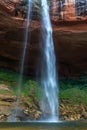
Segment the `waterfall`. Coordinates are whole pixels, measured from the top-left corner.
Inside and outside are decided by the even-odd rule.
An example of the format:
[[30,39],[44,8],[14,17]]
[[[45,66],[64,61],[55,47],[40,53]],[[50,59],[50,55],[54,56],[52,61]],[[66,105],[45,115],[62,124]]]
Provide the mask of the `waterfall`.
[[29,32],[28,34],[29,30],[30,21],[31,9],[32,5],[31,0],[28,0],[28,8],[26,21],[25,32],[24,37],[23,48],[21,60],[20,67],[20,72],[18,81],[18,85],[17,88],[18,86],[17,95],[17,100],[14,108],[12,112],[10,118],[9,116],[8,121],[11,121],[16,122],[17,120],[18,113],[22,110],[21,109],[19,105],[20,105],[21,94],[22,84],[23,79],[24,65],[26,53],[27,43],[28,43],[28,39],[29,35],[28,37]]
[[28,0],[28,8],[27,15],[26,24],[24,38],[23,47],[23,51],[21,59],[20,72],[18,86],[18,101],[19,99],[21,94],[21,90],[23,77],[24,66],[26,51],[28,40],[28,36],[29,38],[28,34],[29,30],[30,18],[31,12],[30,14],[31,10],[31,2],[32,1]]
[[57,82],[56,65],[55,66],[56,62],[55,58],[54,45],[52,35],[52,29],[49,13],[49,7],[47,1],[48,0],[41,0],[41,14],[42,28],[41,32],[42,36],[42,42],[43,46],[42,51],[43,55],[42,66],[42,72],[41,77],[42,75],[42,82],[41,80],[42,84],[44,93],[43,91],[43,97],[41,102],[41,106],[43,113],[46,113],[46,117],[48,115],[50,116],[45,118],[50,118],[47,120],[52,121],[58,121],[58,93]]
[[[21,59],[21,66],[20,64],[21,68],[20,66],[20,72],[18,86],[18,96],[17,94],[18,101],[19,102],[21,94],[21,90],[23,77],[24,67],[25,58],[27,45],[28,41],[28,37],[30,36],[28,36],[29,32],[28,34],[29,30],[30,20],[31,11],[31,7],[32,5],[31,0],[28,0],[28,8],[27,15],[26,24],[24,37],[23,50],[23,51]],[[20,103],[18,103],[18,104],[19,104]]]
[[[48,0],[41,0],[41,28],[42,37],[43,51],[43,58],[42,62],[43,66],[41,70],[42,70],[41,80],[43,89],[43,97],[41,105],[42,112],[46,114],[45,118],[47,121],[51,121],[54,122],[58,121],[58,93],[57,82],[56,65],[55,65],[56,63],[54,50],[54,46],[52,34],[52,28],[49,13],[49,7],[47,1]],[[20,101],[21,91],[23,76],[24,66],[26,51],[28,39],[29,36],[28,36],[30,20],[29,20],[31,13],[31,7],[32,5],[31,0],[28,0],[28,7],[27,20],[25,34],[24,44],[23,49],[23,53],[21,59],[20,75],[19,77],[18,88],[17,99],[16,108],[15,108],[13,113],[12,114],[11,121],[16,121],[18,111],[21,111],[18,109],[20,109],[19,105]]]

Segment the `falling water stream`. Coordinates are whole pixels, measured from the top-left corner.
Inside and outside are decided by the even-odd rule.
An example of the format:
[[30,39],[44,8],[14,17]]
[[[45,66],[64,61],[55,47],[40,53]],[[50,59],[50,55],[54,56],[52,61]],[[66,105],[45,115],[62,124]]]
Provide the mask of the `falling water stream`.
[[42,74],[42,85],[44,89],[42,103],[42,107],[43,113],[49,113],[49,117],[45,117],[49,119],[47,120],[50,121],[54,122],[58,121],[58,96],[57,81],[56,68],[54,47],[53,39],[52,34],[52,28],[50,18],[49,11],[49,7],[47,1],[48,0],[41,0],[41,11],[42,31],[41,29],[42,33],[42,37],[43,49],[42,48],[43,52],[43,59],[42,63],[43,65],[42,69],[43,67]]
[[20,71],[18,83],[17,99],[17,100],[14,110],[12,112],[11,117],[9,117],[8,121],[13,121],[13,122],[17,121],[17,114],[19,113],[20,109],[19,105],[20,103],[21,94],[22,84],[23,78],[24,66],[26,51],[28,40],[29,35],[28,37],[29,32],[28,34],[29,31],[30,19],[31,12],[30,14],[31,10],[32,3],[31,0],[28,0],[28,8],[27,15],[26,24],[24,38],[23,47],[23,51],[21,59],[21,61],[20,65],[21,63],[20,67]]
[[21,91],[21,89],[23,77],[24,66],[26,51],[27,46],[29,35],[28,36],[29,32],[29,28],[30,22],[30,18],[31,12],[30,14],[31,10],[31,6],[32,6],[31,0],[28,0],[28,9],[27,14],[26,25],[25,29],[26,27],[24,37],[24,43],[22,44],[24,44],[22,57],[21,58],[21,62],[20,73],[18,85],[18,101],[20,99]]
[[[43,91],[43,95],[42,104],[43,104],[41,108],[44,114],[45,112],[46,114],[46,118],[44,119],[48,122],[49,121],[55,122],[58,121],[58,98],[57,94],[58,94],[56,74],[55,58],[54,47],[52,35],[52,29],[50,19],[49,12],[49,8],[47,2],[47,0],[41,0],[41,13],[42,29],[41,28],[42,36],[42,42],[44,45],[43,49],[43,53],[44,57],[42,63],[45,67],[42,74],[42,85],[44,89]],[[16,121],[17,113],[18,109],[20,109],[19,107],[21,92],[22,82],[23,78],[24,64],[25,60],[26,50],[28,39],[29,26],[30,22],[29,20],[31,13],[31,2],[32,1],[28,0],[28,9],[27,18],[25,34],[24,47],[22,56],[21,61],[20,74],[19,79],[18,86],[17,101],[15,111],[12,117],[15,118],[10,120]],[[46,111],[49,111],[49,118],[47,115]]]

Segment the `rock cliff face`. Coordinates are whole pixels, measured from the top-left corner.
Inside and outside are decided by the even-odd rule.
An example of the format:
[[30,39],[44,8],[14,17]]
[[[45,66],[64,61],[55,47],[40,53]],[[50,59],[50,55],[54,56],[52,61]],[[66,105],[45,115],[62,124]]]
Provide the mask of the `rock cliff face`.
[[[59,75],[66,76],[73,76],[78,75],[83,73],[87,73],[87,31],[70,31],[72,30],[66,31],[57,29],[57,26],[53,31],[54,44],[55,48],[56,55],[57,61],[57,66],[59,73]],[[24,39],[25,29],[21,27],[19,27],[19,23],[16,23],[11,17],[4,14],[0,16],[1,21],[0,22],[0,67],[11,69],[17,71],[21,70],[20,69],[20,65],[22,56],[23,46]],[[34,76],[37,72],[37,68],[40,68],[41,64],[41,53],[39,41],[40,35],[40,30],[41,29],[37,28],[29,31],[31,32],[28,34],[30,37],[28,40],[28,42],[26,54],[24,70],[25,73]]]
[[[59,70],[59,74],[67,76],[75,75],[76,74],[87,73],[87,40],[86,35],[87,37],[87,32],[81,32],[63,31],[54,30],[53,34],[54,38],[55,49],[56,53],[57,61],[57,66]],[[6,32],[1,32],[0,37],[0,67],[4,67],[18,71],[19,71],[21,59],[23,47],[24,31],[23,29],[16,29],[14,32],[13,30]],[[40,47],[38,38],[40,33],[39,30],[40,29],[36,29],[32,31],[31,30],[31,34],[30,43],[28,43],[26,55],[25,64],[25,72],[31,75],[35,75],[38,64],[40,67],[41,62],[41,58]]]
[[87,66],[86,68],[87,64],[87,38],[86,39],[87,32],[77,31],[54,31],[54,40],[56,53],[57,59],[57,63],[59,63],[59,73],[61,73],[61,75],[74,76],[80,74],[87,73]]

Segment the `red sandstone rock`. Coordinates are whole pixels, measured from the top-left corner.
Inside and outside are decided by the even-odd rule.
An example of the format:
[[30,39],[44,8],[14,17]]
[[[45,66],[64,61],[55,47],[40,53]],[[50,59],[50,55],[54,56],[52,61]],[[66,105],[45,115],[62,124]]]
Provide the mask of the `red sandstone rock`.
[[[53,32],[53,36],[55,49],[57,61],[57,66],[59,74],[59,75],[66,76],[73,76],[78,75],[82,73],[87,73],[87,31],[86,29],[82,31],[81,30],[81,29],[77,31],[75,28],[77,27],[77,29],[80,28],[81,25],[77,24],[76,26],[74,25],[70,25],[66,27],[61,27],[59,31],[59,27],[55,27]],[[24,28],[20,28],[19,23],[15,22],[10,16],[2,13],[2,14],[0,17],[1,21],[0,22],[0,67],[7,68],[17,71],[20,71],[20,66],[23,48],[23,46],[25,30]],[[30,39],[28,39],[28,42],[26,55],[24,69],[25,74],[34,75],[37,73],[37,68],[40,68],[42,59],[41,58],[41,53],[39,41],[40,35],[40,29],[38,28],[31,30],[30,35]],[[87,28],[87,26],[85,25],[86,27],[84,28]],[[70,29],[71,27],[71,31]]]

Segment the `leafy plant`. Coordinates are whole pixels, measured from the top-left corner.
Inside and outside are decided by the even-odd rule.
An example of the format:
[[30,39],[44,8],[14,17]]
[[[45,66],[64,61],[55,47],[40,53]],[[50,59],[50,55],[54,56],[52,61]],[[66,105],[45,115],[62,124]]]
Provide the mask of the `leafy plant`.
[[71,89],[67,89],[65,90],[60,92],[60,98],[66,99],[69,100],[74,104],[80,104],[78,103],[82,102],[86,104],[87,104],[87,95],[85,91],[83,90],[78,89],[80,88],[69,88]]

